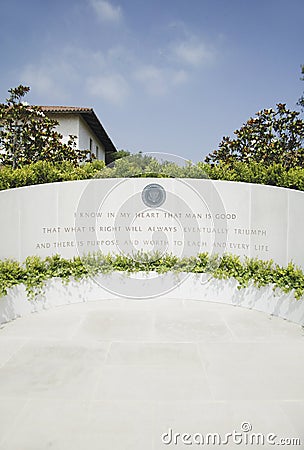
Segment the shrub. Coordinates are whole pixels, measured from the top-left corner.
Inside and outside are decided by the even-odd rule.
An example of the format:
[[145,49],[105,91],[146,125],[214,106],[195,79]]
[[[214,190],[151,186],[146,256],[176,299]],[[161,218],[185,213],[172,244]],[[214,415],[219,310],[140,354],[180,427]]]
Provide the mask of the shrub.
[[71,162],[65,162],[58,164],[54,164],[44,161],[38,161],[38,162],[15,170],[10,167],[1,167],[0,174],[0,190],[39,184],[86,179],[94,178],[104,166],[103,161],[96,161],[75,167]]
[[112,167],[105,167],[104,162],[96,160],[76,167],[71,162],[64,162],[57,164],[42,161],[14,170],[10,167],[0,167],[0,190],[38,184],[97,178],[119,178],[154,177],[193,178],[198,179],[209,178],[215,180],[222,180],[279,186],[304,191],[304,167],[295,167],[287,170],[280,164],[274,164],[267,166],[261,163],[253,162],[248,163],[238,162],[229,165],[222,163],[214,166],[201,162],[193,164],[189,161],[185,166],[181,167],[174,163],[166,161],[160,162],[153,158],[139,154],[116,160]]
[[79,280],[102,273],[108,273],[114,271],[120,271],[128,273],[141,271],[145,272],[154,271],[160,273],[173,272],[210,273],[213,277],[221,279],[233,278],[237,280],[239,288],[243,288],[252,283],[258,287],[271,285],[276,289],[280,289],[287,293],[293,291],[296,299],[300,299],[304,293],[304,272],[299,268],[290,262],[286,267],[282,267],[272,261],[264,261],[247,257],[243,262],[239,256],[227,254],[221,256],[202,253],[196,256],[180,258],[170,254],[162,255],[157,253],[151,254],[141,252],[132,256],[120,255],[105,255],[100,252],[95,253],[69,259],[65,259],[58,255],[49,256],[43,260],[37,256],[28,257],[23,264],[13,260],[0,261],[0,296],[5,296],[10,288],[23,283],[26,288],[29,300],[35,298],[37,294],[43,293],[46,281],[53,278],[60,278],[64,283],[68,283],[71,279]]

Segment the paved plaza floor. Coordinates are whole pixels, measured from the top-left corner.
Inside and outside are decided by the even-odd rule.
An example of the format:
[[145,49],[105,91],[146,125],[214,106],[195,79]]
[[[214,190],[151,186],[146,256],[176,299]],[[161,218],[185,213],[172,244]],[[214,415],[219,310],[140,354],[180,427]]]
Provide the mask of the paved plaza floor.
[[[304,332],[300,326],[254,311],[220,304],[187,300],[167,300],[159,298],[152,300],[109,300],[63,306],[15,320],[0,328],[0,450],[159,450],[169,448],[275,448],[281,438],[295,438],[303,440],[301,446],[295,441],[284,448],[304,448]],[[223,441],[226,434],[234,431],[242,432],[243,443],[215,444],[203,445],[203,439],[209,433],[218,433]],[[253,440],[254,445],[246,445],[245,439],[254,433],[273,434],[274,445],[260,445]]]

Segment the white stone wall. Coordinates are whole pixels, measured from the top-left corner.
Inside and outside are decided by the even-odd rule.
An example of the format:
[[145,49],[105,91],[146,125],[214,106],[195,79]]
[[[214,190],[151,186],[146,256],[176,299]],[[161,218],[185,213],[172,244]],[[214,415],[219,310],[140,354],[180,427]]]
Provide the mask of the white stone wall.
[[[286,265],[290,260],[304,269],[303,251],[304,247],[304,192],[269,186],[223,181],[185,179],[169,179],[140,178],[136,179],[99,179],[48,184],[0,191],[0,208],[2,212],[0,227],[0,259],[13,258],[23,261],[27,256],[36,254],[42,257],[57,253],[65,257],[101,250],[105,253],[118,253],[131,254],[141,250],[148,252],[173,253],[180,257],[206,252],[219,254],[228,253],[267,260],[272,259],[278,264]],[[166,196],[162,205],[154,208],[147,206],[143,200],[143,192],[150,184],[161,186]]]
[[[211,278],[206,282],[205,274],[178,274],[168,273],[160,275],[156,278],[154,273],[136,273],[136,279],[122,272],[114,272],[107,275],[100,275],[94,279],[89,279],[78,281],[72,281],[66,285],[57,279],[49,280],[46,285],[45,293],[38,296],[37,300],[28,301],[26,291],[23,285],[16,286],[8,290],[8,294],[0,300],[0,325],[20,317],[54,307],[69,304],[92,301],[96,302],[111,299],[114,305],[115,300],[121,297],[126,298],[139,299],[143,301],[151,298],[174,299],[182,299],[187,306],[187,301],[194,300],[205,302],[223,303],[224,304],[252,309],[276,316],[304,326],[304,299],[296,300],[292,292],[285,294],[278,289],[275,293],[271,285],[259,289],[252,285],[248,288],[238,289],[238,284],[235,279],[221,280]],[[168,284],[173,288],[167,289]]]

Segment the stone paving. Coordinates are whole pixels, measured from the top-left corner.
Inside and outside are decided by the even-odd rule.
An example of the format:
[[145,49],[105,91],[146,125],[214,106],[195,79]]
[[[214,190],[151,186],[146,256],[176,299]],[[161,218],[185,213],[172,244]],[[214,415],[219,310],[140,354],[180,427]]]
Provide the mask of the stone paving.
[[[286,448],[304,448],[304,333],[300,326],[254,311],[220,304],[187,300],[159,300],[107,300],[63,306],[15,320],[0,328],[0,450],[148,450],[200,448],[274,448],[274,445],[238,445],[231,442],[227,445],[202,445],[201,437],[209,433],[225,434],[243,430],[243,439],[253,433],[276,434],[277,438],[302,439],[301,446],[294,443]],[[187,433],[191,437],[175,435],[175,445],[172,435]]]

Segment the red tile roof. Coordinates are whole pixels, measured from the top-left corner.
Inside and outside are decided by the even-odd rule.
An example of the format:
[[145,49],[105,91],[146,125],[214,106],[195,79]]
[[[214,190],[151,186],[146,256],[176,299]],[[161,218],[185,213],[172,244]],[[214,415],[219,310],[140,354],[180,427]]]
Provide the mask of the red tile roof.
[[93,110],[93,108],[84,107],[66,106],[39,106],[40,109],[45,112],[60,112],[67,113],[72,112],[70,113],[77,112],[92,112]]

